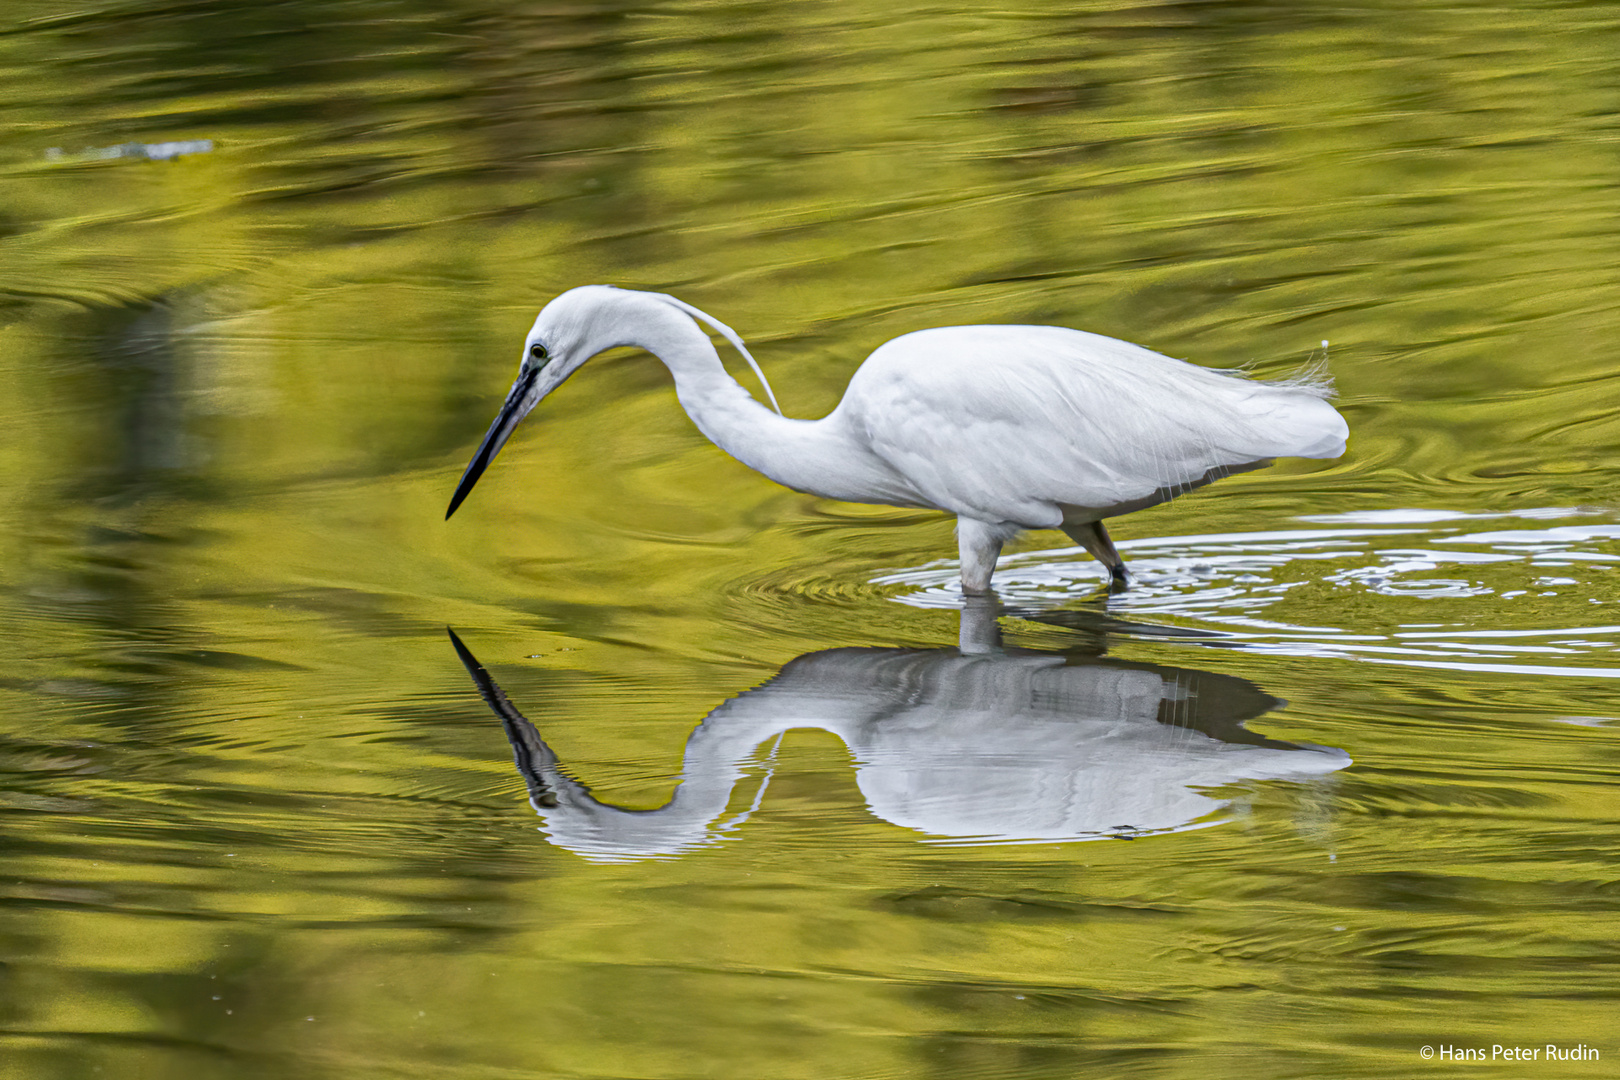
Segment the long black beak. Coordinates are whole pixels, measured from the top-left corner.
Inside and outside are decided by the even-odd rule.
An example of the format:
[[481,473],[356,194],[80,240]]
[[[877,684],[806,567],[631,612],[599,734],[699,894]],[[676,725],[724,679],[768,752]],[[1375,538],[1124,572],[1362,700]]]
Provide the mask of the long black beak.
[[522,373],[512,388],[500,411],[487,432],[462,477],[450,501],[445,517],[447,521],[465,499],[490,463],[500,451],[522,418],[522,404],[539,372],[539,368],[532,368]]

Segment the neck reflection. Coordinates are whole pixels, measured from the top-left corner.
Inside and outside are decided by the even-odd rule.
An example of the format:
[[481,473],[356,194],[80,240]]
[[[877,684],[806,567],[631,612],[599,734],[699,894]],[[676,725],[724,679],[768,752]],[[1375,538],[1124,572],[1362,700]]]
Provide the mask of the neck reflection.
[[792,729],[813,728],[836,734],[852,753],[860,790],[873,814],[939,843],[1053,842],[1134,837],[1216,823],[1208,819],[1227,804],[1197,789],[1256,779],[1306,779],[1344,768],[1351,760],[1341,749],[1267,739],[1242,724],[1283,704],[1246,680],[1205,671],[1000,647],[994,601],[964,608],[958,649],[839,648],[801,655],[766,683],[726,701],[703,719],[687,740],[680,783],[665,807],[631,811],[599,801],[575,778],[452,630],[449,637],[486,702],[501,720],[534,805],[552,842],[591,859],[612,860],[671,857],[714,843],[751,812],[725,817],[735,789],[766,744]]

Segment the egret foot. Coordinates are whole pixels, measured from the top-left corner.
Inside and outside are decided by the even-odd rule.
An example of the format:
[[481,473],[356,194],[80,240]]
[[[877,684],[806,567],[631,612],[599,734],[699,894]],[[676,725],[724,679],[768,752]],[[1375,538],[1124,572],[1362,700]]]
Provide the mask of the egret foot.
[[1123,560],[1117,551],[1103,523],[1099,521],[1063,526],[1063,531],[1074,541],[1085,548],[1088,552],[1108,569],[1110,576],[1110,592],[1123,591],[1128,585],[1128,574]]

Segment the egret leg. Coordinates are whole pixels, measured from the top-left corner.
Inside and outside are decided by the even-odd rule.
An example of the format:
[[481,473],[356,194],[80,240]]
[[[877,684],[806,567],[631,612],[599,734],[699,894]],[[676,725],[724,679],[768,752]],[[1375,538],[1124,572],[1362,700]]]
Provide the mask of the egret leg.
[[975,594],[988,592],[1003,542],[1011,535],[1006,528],[966,517],[959,517],[957,526],[962,586],[965,592]]
[[1122,560],[1101,520],[1080,524],[1063,526],[1063,531],[1073,540],[1084,548],[1109,570],[1112,585],[1123,588],[1127,580],[1127,570]]

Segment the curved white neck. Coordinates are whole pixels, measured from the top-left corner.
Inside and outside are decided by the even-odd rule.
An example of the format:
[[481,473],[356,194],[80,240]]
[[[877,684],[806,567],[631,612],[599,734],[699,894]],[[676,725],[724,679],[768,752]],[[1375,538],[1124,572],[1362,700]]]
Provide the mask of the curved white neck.
[[679,402],[702,433],[728,454],[775,479],[781,479],[771,470],[777,456],[772,450],[793,437],[804,422],[786,419],[761,404],[727,372],[712,342],[689,318],[672,312],[671,327],[676,332],[644,346],[663,362],[674,378]]
[[711,340],[688,318],[672,309],[654,339],[631,342],[657,355],[674,376],[678,400],[700,431],[726,453],[784,486],[816,495],[873,503],[872,492],[889,492],[892,497],[884,500],[907,506],[914,501],[909,489],[894,472],[831,418],[816,421],[785,418],[762,405],[727,372]]

